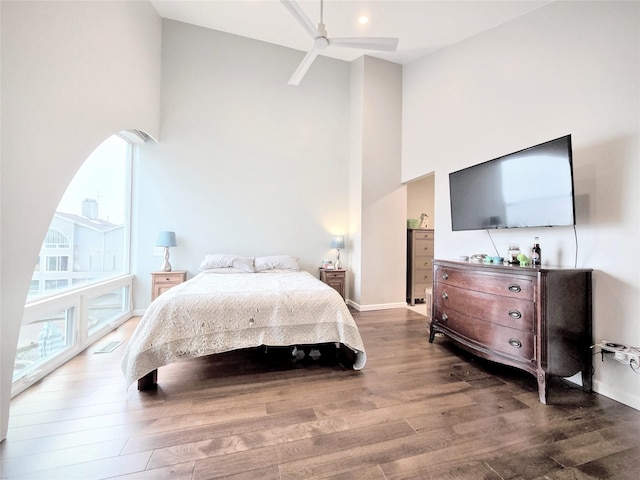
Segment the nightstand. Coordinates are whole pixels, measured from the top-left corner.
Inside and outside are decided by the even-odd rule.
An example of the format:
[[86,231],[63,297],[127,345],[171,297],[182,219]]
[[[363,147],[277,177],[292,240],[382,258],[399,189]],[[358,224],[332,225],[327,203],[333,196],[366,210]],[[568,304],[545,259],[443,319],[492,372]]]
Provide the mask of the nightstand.
[[152,301],[160,295],[174,286],[186,281],[186,277],[187,271],[172,271],[168,272],[155,272],[151,273],[152,277]]
[[345,297],[346,270],[342,269],[326,269],[320,268],[320,280],[335,289],[341,295],[344,300]]

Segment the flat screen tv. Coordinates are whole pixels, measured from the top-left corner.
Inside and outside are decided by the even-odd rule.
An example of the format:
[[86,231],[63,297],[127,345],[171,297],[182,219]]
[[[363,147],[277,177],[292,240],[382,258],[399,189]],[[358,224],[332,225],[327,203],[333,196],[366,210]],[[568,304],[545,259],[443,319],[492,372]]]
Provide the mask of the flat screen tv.
[[449,174],[452,231],[531,227],[566,226],[575,224],[575,209],[573,179],[571,135],[562,137],[466,168]]

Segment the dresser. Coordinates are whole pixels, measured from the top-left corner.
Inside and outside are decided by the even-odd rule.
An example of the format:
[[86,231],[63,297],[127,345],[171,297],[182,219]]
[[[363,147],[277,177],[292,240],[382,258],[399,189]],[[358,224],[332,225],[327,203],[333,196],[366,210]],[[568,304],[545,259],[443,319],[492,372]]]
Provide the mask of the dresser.
[[340,269],[328,269],[320,268],[320,280],[335,289],[341,295],[344,300],[345,297],[346,270]]
[[583,390],[591,392],[592,380],[591,374],[592,312],[591,269],[545,268],[477,264],[440,260],[434,260],[433,302],[429,341],[433,343],[435,334],[441,332],[462,348],[480,357],[527,371],[537,378],[540,403],[547,403],[548,381],[551,376],[569,377],[581,372]]
[[425,288],[432,288],[433,278],[433,266],[432,266],[434,251],[434,231],[427,229],[407,229],[407,261],[406,284],[406,293],[407,303],[412,306],[425,300]]
[[152,301],[160,295],[174,286],[184,282],[186,278],[187,271],[172,271],[168,272],[152,272]]

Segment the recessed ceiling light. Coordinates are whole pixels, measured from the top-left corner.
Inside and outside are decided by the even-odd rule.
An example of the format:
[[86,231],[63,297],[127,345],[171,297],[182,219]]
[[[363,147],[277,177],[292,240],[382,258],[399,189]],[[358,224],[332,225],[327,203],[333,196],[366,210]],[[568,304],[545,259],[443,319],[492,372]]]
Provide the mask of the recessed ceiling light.
[[358,22],[363,25],[368,23],[369,20],[368,17],[364,16],[360,16],[362,17],[359,17]]

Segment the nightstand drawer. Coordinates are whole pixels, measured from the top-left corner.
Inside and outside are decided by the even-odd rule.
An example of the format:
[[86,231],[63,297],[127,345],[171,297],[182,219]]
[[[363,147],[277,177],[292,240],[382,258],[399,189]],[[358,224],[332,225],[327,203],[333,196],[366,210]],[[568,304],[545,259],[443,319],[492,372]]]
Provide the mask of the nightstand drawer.
[[339,280],[340,281],[344,280],[344,271],[326,271],[326,269],[324,275],[325,281],[335,280]]
[[152,300],[176,285],[183,283],[186,279],[186,271],[173,271],[169,272],[152,272]]
[[344,299],[345,297],[346,270],[327,270],[320,268],[320,280],[335,289]]
[[157,284],[165,284],[176,285],[182,283],[184,280],[184,273],[170,272],[164,274],[155,276],[153,281]]

